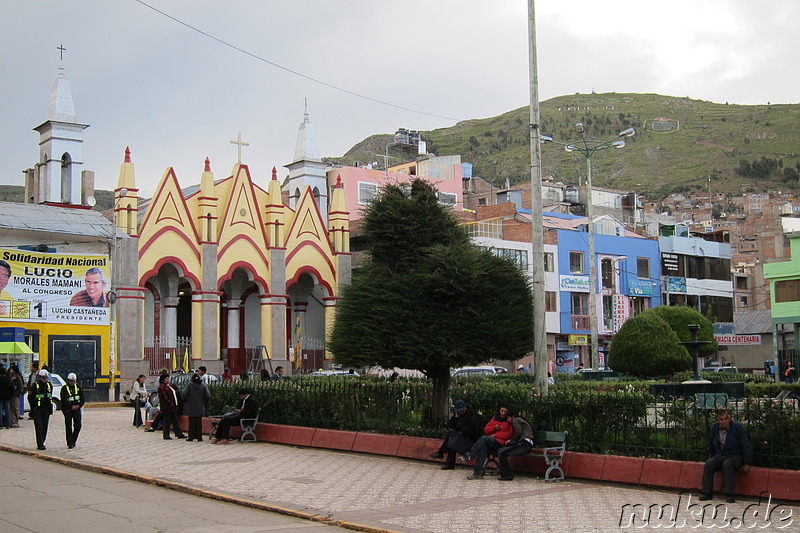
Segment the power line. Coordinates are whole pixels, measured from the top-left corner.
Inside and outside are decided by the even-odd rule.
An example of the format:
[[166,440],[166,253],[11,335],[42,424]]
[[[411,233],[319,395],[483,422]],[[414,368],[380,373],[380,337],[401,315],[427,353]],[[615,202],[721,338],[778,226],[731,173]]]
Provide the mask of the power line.
[[142,0],[133,0],[136,2],[185,27],[236,51],[289,73],[302,78],[332,89],[366,100],[386,106],[414,113],[428,116],[458,122],[460,119],[445,116],[418,110],[402,106],[381,100],[343,88],[286,67],[237,46],[229,42],[208,33],[148,4]]

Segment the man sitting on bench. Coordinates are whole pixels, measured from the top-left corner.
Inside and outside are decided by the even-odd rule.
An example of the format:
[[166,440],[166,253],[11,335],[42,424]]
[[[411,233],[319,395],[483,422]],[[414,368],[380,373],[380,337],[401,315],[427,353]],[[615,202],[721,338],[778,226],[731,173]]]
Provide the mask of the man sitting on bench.
[[531,425],[513,409],[510,409],[509,416],[515,433],[506,446],[500,448],[497,453],[499,465],[500,481],[509,481],[513,480],[513,473],[508,461],[508,457],[528,454],[531,450],[534,444],[533,431]]
[[234,410],[226,414],[220,421],[216,433],[215,438],[211,439],[212,444],[229,444],[229,433],[232,426],[239,424],[242,419],[254,418],[258,410],[257,404],[255,400],[251,395],[248,389],[243,388],[238,391],[240,401],[238,405]]

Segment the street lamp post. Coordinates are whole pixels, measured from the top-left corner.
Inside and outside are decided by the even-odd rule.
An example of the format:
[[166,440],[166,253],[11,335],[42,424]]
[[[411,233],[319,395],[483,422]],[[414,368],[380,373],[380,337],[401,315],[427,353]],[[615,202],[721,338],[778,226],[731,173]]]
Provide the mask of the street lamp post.
[[590,341],[591,347],[590,360],[592,369],[598,369],[598,334],[597,311],[597,280],[594,231],[592,191],[592,175],[591,158],[596,152],[610,148],[623,148],[626,144],[623,138],[635,135],[635,128],[629,128],[622,131],[614,138],[606,140],[598,140],[586,139],[584,132],[584,127],[583,123],[576,123],[575,128],[580,137],[580,141],[572,143],[566,143],[554,140],[551,136],[540,135],[540,142],[562,145],[567,152],[577,152],[584,156],[587,166],[587,202],[586,211],[588,223],[589,256],[590,264],[589,273]]
[[118,366],[118,352],[117,348],[118,342],[116,327],[117,327],[115,301],[116,301],[117,275],[117,270],[119,267],[119,242],[117,234],[119,221],[117,213],[120,201],[128,194],[127,188],[123,188],[118,191],[118,198],[114,205],[113,214],[113,233],[112,240],[110,244],[111,248],[112,263],[111,268],[111,289],[108,296],[110,321],[109,364],[109,401],[116,401],[115,386],[115,373]]

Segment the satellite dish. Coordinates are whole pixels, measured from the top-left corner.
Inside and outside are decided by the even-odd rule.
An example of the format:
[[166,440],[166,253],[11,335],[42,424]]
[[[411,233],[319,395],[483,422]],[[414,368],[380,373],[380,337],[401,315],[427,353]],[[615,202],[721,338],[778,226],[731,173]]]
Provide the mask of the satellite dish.
[[86,202],[90,207],[94,207],[96,204],[96,200],[94,196],[89,196],[86,198]]

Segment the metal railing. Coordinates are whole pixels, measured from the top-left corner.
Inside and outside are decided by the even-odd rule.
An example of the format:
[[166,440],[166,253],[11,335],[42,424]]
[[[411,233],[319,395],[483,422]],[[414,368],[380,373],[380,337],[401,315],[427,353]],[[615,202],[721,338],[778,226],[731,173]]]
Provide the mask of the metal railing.
[[[694,397],[665,399],[635,389],[563,391],[554,386],[549,394],[540,397],[527,383],[476,379],[465,383],[453,384],[450,393],[452,399],[464,399],[488,420],[501,401],[510,401],[537,430],[570,431],[569,450],[592,453],[669,459],[701,461],[706,458],[706,439],[716,414],[707,402],[696,402]],[[431,418],[432,386],[423,380],[413,380],[391,383],[385,380],[336,377],[297,377],[267,382],[256,381],[246,382],[262,408],[261,421],[289,425],[419,436],[439,437],[446,433],[445,421]],[[800,405],[797,399],[745,398],[725,401],[733,417],[745,426],[754,448],[756,466],[790,469],[800,469]],[[243,383],[213,385],[211,411],[236,401],[236,391]]]

